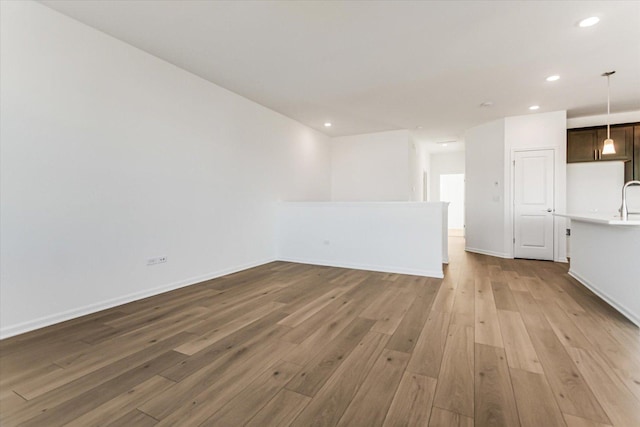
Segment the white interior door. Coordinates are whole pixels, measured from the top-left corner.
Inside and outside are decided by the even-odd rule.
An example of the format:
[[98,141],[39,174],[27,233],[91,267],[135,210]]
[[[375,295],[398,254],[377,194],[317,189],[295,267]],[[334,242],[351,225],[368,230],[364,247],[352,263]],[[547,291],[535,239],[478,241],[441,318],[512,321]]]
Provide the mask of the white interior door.
[[554,196],[554,150],[537,150],[535,151],[521,151],[515,152],[514,175],[514,257],[519,258],[546,260],[553,260]]

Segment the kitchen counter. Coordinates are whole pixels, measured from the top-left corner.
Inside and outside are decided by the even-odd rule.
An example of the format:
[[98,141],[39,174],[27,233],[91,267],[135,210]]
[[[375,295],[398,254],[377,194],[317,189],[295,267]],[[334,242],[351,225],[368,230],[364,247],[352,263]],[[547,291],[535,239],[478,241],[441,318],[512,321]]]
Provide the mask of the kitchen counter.
[[626,221],[611,214],[556,214],[571,219],[571,253],[569,274],[585,286],[590,289],[636,325],[640,327],[640,215],[632,213]]
[[579,221],[610,225],[633,226],[640,226],[640,214],[629,214],[627,220],[622,220],[619,214],[606,213],[583,213],[575,214],[571,213],[567,214],[560,214],[556,213],[555,216],[565,217],[575,221]]

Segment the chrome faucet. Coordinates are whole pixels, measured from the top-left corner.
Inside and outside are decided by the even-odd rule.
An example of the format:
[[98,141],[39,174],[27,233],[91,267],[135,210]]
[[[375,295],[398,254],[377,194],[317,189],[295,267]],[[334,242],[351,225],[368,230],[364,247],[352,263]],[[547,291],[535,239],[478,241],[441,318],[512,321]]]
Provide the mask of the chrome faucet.
[[624,221],[628,219],[628,209],[626,199],[626,192],[628,187],[634,185],[640,185],[640,181],[636,180],[635,180],[627,182],[623,187],[622,192],[622,204],[620,212],[621,212],[621,217]]

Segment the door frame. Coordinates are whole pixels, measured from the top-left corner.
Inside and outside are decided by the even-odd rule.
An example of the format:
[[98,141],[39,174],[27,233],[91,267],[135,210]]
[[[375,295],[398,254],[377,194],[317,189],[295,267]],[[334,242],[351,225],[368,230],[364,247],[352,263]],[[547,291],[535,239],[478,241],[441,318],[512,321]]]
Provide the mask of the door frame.
[[429,184],[430,186],[429,174],[426,169],[423,169],[422,174],[423,197],[423,201],[428,202],[426,201],[431,201],[429,195],[430,197]]
[[[553,165],[554,179],[553,192],[554,210],[559,209],[558,198],[558,185],[557,166],[559,150],[554,146],[541,146],[537,147],[526,147],[512,148],[509,154],[510,156],[508,160],[509,164],[508,172],[506,172],[505,182],[508,182],[510,187],[508,192],[510,199],[508,203],[505,203],[505,219],[508,219],[508,224],[505,224],[505,247],[509,249],[509,254],[510,258],[514,258],[515,252],[515,240],[514,242],[515,231],[515,152],[521,152],[542,151],[549,150],[553,152]],[[558,224],[558,220],[554,215],[553,220],[553,262],[563,261],[559,259]]]

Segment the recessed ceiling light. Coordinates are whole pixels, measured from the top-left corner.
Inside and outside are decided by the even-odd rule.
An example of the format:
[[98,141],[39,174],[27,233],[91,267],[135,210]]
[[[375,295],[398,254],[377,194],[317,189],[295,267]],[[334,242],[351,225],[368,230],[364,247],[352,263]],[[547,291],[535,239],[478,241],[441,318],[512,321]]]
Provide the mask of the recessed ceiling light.
[[423,126],[416,126],[416,129],[423,129]]
[[331,127],[332,125],[332,123],[330,122],[325,122],[324,125],[326,127]]
[[537,110],[541,107],[537,105],[533,105],[529,107],[529,110]]
[[546,81],[551,82],[559,80],[560,76],[558,75],[552,75],[548,77],[547,76]]
[[598,17],[590,17],[580,21],[578,25],[583,28],[585,27],[589,27],[597,24],[600,20]]
[[444,141],[436,142],[436,144],[437,144],[444,147],[448,146],[449,143],[453,143],[457,141],[453,140],[450,140],[448,141]]

